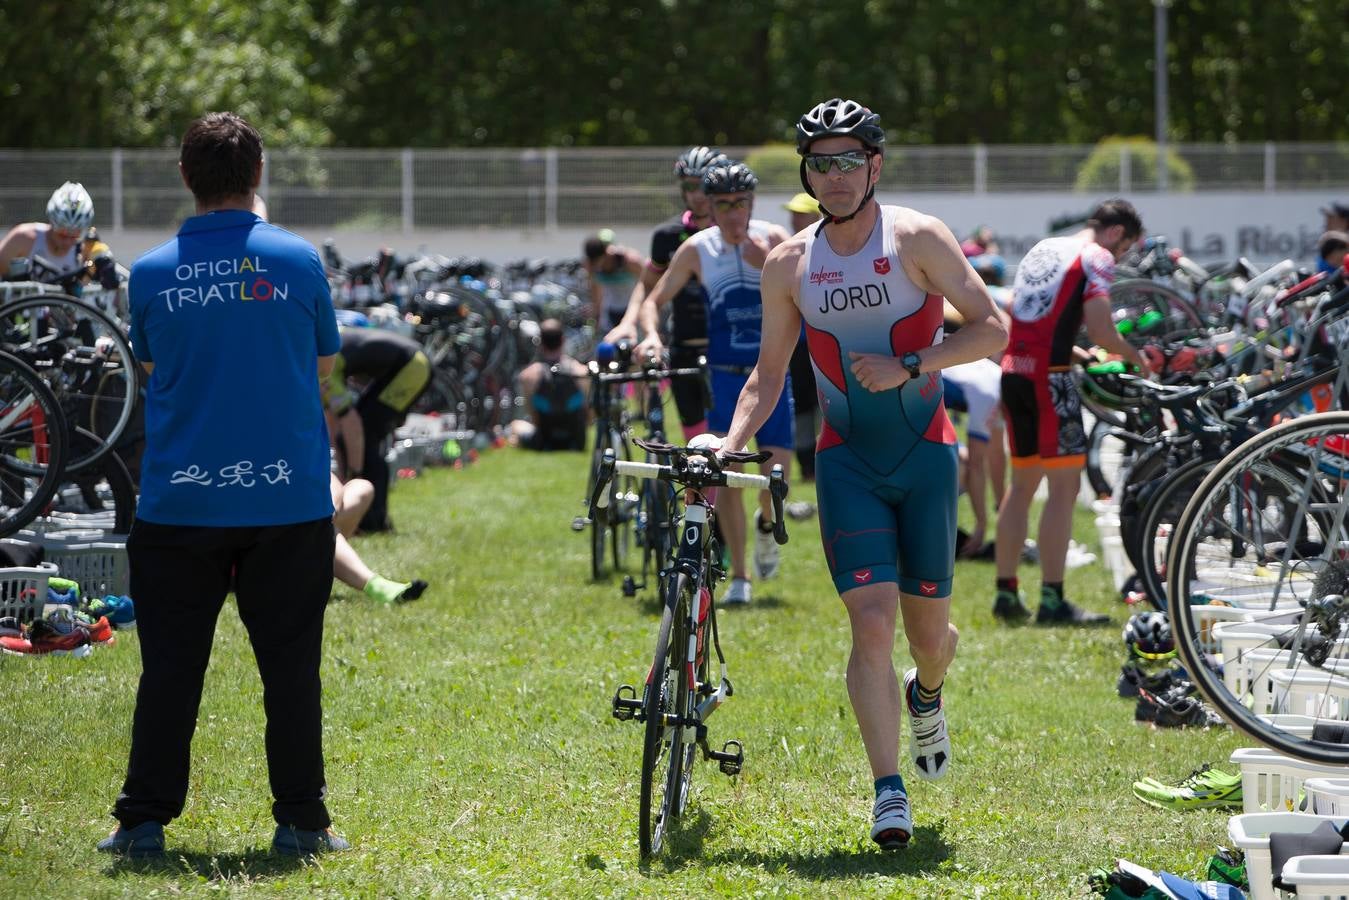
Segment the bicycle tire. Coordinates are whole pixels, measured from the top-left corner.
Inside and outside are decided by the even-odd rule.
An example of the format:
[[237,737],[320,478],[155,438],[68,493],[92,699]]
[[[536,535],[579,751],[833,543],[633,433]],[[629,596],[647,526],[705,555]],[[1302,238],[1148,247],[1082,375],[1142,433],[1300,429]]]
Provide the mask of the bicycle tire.
[[[609,508],[596,510],[590,526],[591,560],[591,572],[592,580],[598,581],[604,578],[608,539],[608,524]],[[608,439],[608,429],[604,422],[597,422],[586,497],[592,496],[605,448],[609,446]]]
[[[64,472],[44,516],[35,520],[51,529],[100,530],[116,535],[128,535],[134,522],[137,500],[137,491],[128,467],[116,452],[104,456],[78,473]],[[74,447],[91,446],[98,441],[97,436],[80,427],[70,439]],[[85,508],[73,511],[61,508],[75,505]],[[111,510],[103,506],[110,502]],[[67,492],[72,495],[67,501]]]
[[[1160,611],[1166,611],[1165,550],[1175,532],[1175,527],[1188,502],[1207,474],[1212,462],[1201,457],[1187,461],[1166,476],[1144,504],[1138,530],[1137,562],[1135,569],[1149,603]],[[1163,526],[1168,526],[1167,535],[1164,539],[1158,535]],[[1163,555],[1158,559],[1159,549]]]
[[643,859],[658,853],[663,846],[665,833],[671,818],[669,814],[672,798],[678,794],[670,792],[672,767],[667,766],[667,758],[672,759],[675,747],[682,746],[682,727],[666,725],[666,717],[674,711],[674,703],[682,670],[682,649],[675,638],[676,624],[680,619],[680,594],[678,580],[670,577],[663,587],[663,611],[652,663],[644,693],[643,707],[645,720],[639,813],[639,851]]
[[11,535],[33,521],[51,500],[65,471],[69,448],[67,421],[58,400],[43,378],[19,358],[0,350],[0,537]]
[[[1174,608],[1188,611],[1201,592],[1234,601],[1241,589],[1250,592],[1273,585],[1268,604],[1290,597],[1302,603],[1273,608],[1271,613],[1291,619],[1293,647],[1302,647],[1310,614],[1301,611],[1309,602],[1314,608],[1337,578],[1349,585],[1349,570],[1343,560],[1330,560],[1344,545],[1346,498],[1337,488],[1349,470],[1349,412],[1332,412],[1291,420],[1262,433],[1240,445],[1215,466],[1197,490],[1181,518],[1168,558],[1168,595]],[[1310,651],[1292,650],[1285,659],[1276,654],[1257,672],[1255,655],[1244,657],[1253,670],[1233,688],[1204,663],[1205,638],[1193,615],[1172,615],[1171,620],[1178,651],[1194,683],[1228,723],[1260,743],[1288,755],[1316,763],[1349,765],[1349,744],[1321,740],[1263,718],[1253,704],[1256,692],[1274,681],[1280,669],[1300,671],[1304,662],[1311,666]],[[1287,516],[1287,503],[1275,509],[1287,517],[1277,578],[1268,580],[1269,549],[1279,545],[1266,539],[1265,511],[1276,487],[1293,489],[1294,515]],[[1223,541],[1230,545],[1227,571],[1248,578],[1228,592],[1213,587],[1213,571],[1222,564]],[[1333,492],[1322,480],[1319,463],[1338,458]],[[1240,571],[1237,566],[1256,547],[1258,567]],[[1330,455],[1323,452],[1329,435],[1339,436],[1339,449]],[[1318,552],[1326,555],[1319,570],[1310,554]],[[1252,535],[1238,534],[1243,514]],[[1312,539],[1312,527],[1319,529],[1319,543]],[[1334,511],[1328,515],[1324,511],[1333,499]],[[1204,539],[1216,534],[1222,540],[1209,542]],[[1221,505],[1235,497],[1231,510]],[[1263,609],[1264,594],[1255,595]],[[1251,586],[1250,577],[1264,578]],[[1296,469],[1300,482],[1288,474]],[[1327,685],[1335,677],[1326,673]]]
[[1127,317],[1135,318],[1149,311],[1159,312],[1164,316],[1165,328],[1155,331],[1122,335],[1128,342],[1136,347],[1145,345],[1167,334],[1185,333],[1190,334],[1203,326],[1202,319],[1191,303],[1182,295],[1173,289],[1149,279],[1138,278],[1115,281],[1108,291],[1113,314],[1121,314]]
[[126,429],[139,398],[140,374],[132,349],[120,325],[100,309],[65,294],[51,293],[31,296],[0,305],[0,338],[4,347],[39,373],[57,398],[70,427],[85,427],[100,439],[92,450],[68,454],[66,468],[78,472],[112,451]]
[[[611,499],[610,528],[612,556],[615,570],[623,569],[627,562],[628,552],[633,540],[633,523],[637,513],[637,500],[641,487],[641,480],[632,476],[615,474],[613,481],[613,495]],[[617,431],[611,431],[610,442],[615,451],[615,459],[631,461],[631,451],[629,445]]]

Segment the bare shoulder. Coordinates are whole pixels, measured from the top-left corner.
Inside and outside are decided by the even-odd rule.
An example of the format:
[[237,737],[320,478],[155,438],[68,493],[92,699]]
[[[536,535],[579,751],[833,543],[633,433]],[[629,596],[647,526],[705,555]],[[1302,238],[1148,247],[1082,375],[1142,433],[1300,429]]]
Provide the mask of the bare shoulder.
[[806,261],[808,240],[803,236],[805,232],[791,236],[787,236],[770,251],[764,266],[764,277],[795,279],[800,273]]
[[894,233],[897,239],[908,242],[911,246],[920,247],[946,243],[952,234],[948,226],[940,219],[907,207],[893,207],[896,211],[893,218]]
[[770,247],[775,247],[780,245],[791,238],[790,233],[782,225],[773,224],[767,230],[767,238]]
[[21,223],[13,227],[5,236],[5,241],[23,240],[31,243],[36,239],[40,223]]

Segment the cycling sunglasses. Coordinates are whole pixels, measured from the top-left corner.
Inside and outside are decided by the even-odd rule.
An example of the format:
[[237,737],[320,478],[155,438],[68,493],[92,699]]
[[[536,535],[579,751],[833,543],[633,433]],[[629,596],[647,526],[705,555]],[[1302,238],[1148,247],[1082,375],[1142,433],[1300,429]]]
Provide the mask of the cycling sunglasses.
[[837,165],[840,172],[846,174],[854,171],[866,165],[869,155],[866,151],[856,150],[833,154],[805,154],[802,159],[807,167],[820,174],[827,174],[833,166]]
[[733,201],[729,200],[717,200],[713,201],[713,205],[716,210],[723,213],[748,208],[751,199],[743,197]]

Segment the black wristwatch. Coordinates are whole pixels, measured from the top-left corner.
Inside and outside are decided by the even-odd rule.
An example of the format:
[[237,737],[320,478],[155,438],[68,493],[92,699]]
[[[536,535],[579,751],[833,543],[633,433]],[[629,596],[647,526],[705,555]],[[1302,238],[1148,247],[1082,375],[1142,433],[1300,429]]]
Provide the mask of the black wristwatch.
[[909,375],[911,380],[916,380],[921,376],[920,367],[922,360],[918,353],[911,351],[904,354],[900,357],[901,366],[906,370]]

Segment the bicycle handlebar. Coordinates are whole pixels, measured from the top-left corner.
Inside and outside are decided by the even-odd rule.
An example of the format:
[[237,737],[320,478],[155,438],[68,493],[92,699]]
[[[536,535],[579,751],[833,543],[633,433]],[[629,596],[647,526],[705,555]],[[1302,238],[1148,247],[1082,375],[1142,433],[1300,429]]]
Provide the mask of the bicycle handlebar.
[[603,373],[596,373],[599,382],[604,384],[658,381],[670,378],[697,377],[704,374],[705,370],[701,368],[680,368],[676,369],[647,369],[637,372]]
[[590,500],[591,519],[595,519],[595,511],[607,509],[609,497],[607,485],[615,474],[666,481],[687,487],[723,487],[769,490],[774,514],[774,540],[781,545],[789,540],[785,525],[784,503],[788,488],[781,465],[775,465],[769,476],[721,470],[714,462],[704,467],[680,467],[665,464],[623,461],[617,460],[611,448],[605,452]]

